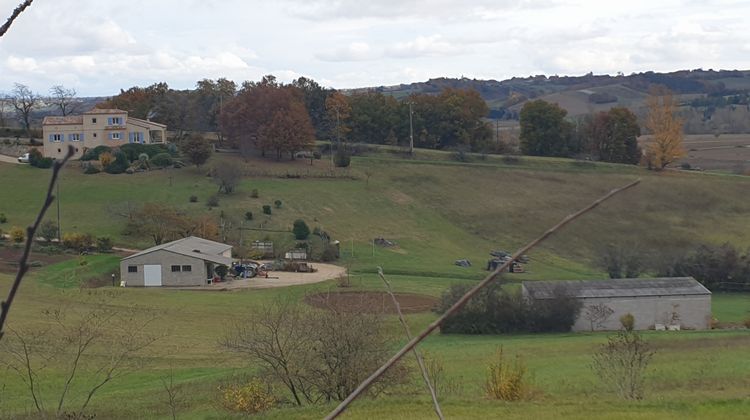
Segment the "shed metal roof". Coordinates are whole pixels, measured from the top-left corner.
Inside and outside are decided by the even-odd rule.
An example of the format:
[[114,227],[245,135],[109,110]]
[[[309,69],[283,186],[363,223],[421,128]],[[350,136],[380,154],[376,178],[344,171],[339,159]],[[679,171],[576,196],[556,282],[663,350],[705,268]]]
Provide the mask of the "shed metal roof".
[[572,281],[526,281],[521,284],[532,299],[553,299],[557,293],[561,293],[568,297],[579,298],[626,297],[663,296],[688,295],[711,295],[710,291],[692,277],[676,277],[672,278],[626,279]]
[[212,262],[225,265],[231,265],[231,258],[220,255],[224,252],[232,248],[233,246],[197,237],[192,236],[152,247],[122,259],[125,260],[151,253],[158,250],[163,250]]

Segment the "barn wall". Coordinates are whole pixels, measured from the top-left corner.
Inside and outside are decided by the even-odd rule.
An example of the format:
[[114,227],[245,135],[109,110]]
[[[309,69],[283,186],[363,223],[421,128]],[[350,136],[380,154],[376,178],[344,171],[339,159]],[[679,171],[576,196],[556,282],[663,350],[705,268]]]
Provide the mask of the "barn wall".
[[[592,298],[582,299],[583,307],[573,327],[573,331],[590,331],[592,327],[590,321],[585,318],[586,307],[592,305],[603,304],[615,311],[601,326],[594,326],[594,330],[617,330],[621,328],[620,317],[628,313],[632,314],[635,319],[635,329],[640,330],[652,329],[656,323],[667,325],[679,324],[682,329],[692,329],[701,330],[710,328],[711,310],[711,295],[693,295],[689,296],[656,296],[623,298],[619,297],[605,298]],[[674,314],[678,319],[674,322],[670,322]]]
[[[170,252],[165,250],[157,250],[147,254],[121,261],[120,266],[121,279],[126,281],[127,286],[144,286],[144,274],[143,265],[153,265],[160,264],[162,269],[162,286],[201,286],[206,284],[207,276],[205,262],[200,259]],[[171,265],[189,265],[193,268],[191,272],[171,272]],[[128,273],[128,266],[134,265],[138,267],[138,273]]]

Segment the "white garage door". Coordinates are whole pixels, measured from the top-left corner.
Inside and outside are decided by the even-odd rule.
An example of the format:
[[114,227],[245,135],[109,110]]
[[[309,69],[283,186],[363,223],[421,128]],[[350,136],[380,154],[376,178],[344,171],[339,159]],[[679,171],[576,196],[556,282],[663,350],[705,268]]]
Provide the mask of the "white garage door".
[[161,272],[161,265],[144,265],[144,286],[162,286]]

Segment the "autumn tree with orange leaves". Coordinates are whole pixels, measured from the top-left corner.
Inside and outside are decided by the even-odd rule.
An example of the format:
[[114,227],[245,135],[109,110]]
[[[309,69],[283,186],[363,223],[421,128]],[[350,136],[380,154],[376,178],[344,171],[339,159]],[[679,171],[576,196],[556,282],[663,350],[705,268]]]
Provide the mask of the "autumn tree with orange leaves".
[[274,151],[278,160],[285,152],[293,159],[295,152],[311,148],[314,144],[315,132],[303,100],[303,92],[295,86],[279,84],[273,76],[266,76],[259,82],[245,82],[237,96],[225,103],[220,115],[221,129],[231,142],[238,146],[241,154],[246,157],[251,155],[254,151],[259,151],[264,157],[267,151]]
[[677,115],[677,103],[671,92],[666,89],[662,88],[652,90],[647,100],[648,113],[645,125],[653,137],[647,148],[646,157],[648,166],[659,171],[686,154],[683,145],[684,134],[683,130],[684,120]]

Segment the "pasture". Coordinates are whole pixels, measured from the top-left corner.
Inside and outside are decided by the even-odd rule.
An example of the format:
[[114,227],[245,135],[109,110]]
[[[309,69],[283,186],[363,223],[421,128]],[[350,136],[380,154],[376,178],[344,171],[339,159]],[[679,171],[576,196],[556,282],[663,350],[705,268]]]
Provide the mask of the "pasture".
[[[592,279],[606,276],[596,264],[597,250],[610,243],[640,248],[645,258],[656,259],[703,242],[750,246],[749,203],[746,199],[750,178],[678,172],[655,174],[635,167],[553,159],[486,157],[472,156],[469,162],[454,162],[448,153],[419,151],[413,160],[383,150],[353,159],[352,169],[332,171],[327,161],[273,162],[253,159],[245,166],[248,175],[234,194],[220,197],[220,207],[209,210],[204,201],[217,191],[203,167],[123,175],[84,175],[75,164],[64,171],[61,186],[61,229],[112,237],[116,245],[137,248],[149,246],[148,238],[123,234],[125,219],[119,215],[125,208],[153,200],[174,205],[192,214],[223,214],[239,224],[285,230],[299,217],[342,241],[342,264],[350,269],[352,285],[347,291],[383,291],[375,270],[381,265],[396,291],[438,297],[450,284],[481,279],[490,249],[514,250],[568,214],[611,189],[640,176],[643,184],[611,201],[558,234],[530,255],[527,273],[507,275],[508,282],[541,279]],[[647,378],[646,399],[636,403],[620,401],[600,384],[589,367],[591,352],[607,339],[605,333],[474,336],[433,334],[421,347],[431,358],[440,359],[453,386],[440,397],[447,418],[705,418],[709,417],[742,418],[749,411],[750,363],[747,358],[750,334],[745,328],[701,332],[645,333],[657,352]],[[216,405],[217,387],[230,377],[258,372],[248,361],[223,349],[218,343],[235,322],[245,322],[247,310],[284,298],[303,302],[306,295],[339,290],[336,281],[287,288],[210,293],[172,290],[87,288],[117,270],[118,255],[73,256],[65,261],[49,261],[29,274],[10,317],[11,329],[43,328],[43,310],[55,308],[86,308],[91,295],[107,294],[111,306],[124,308],[135,304],[158,311],[158,318],[148,329],[165,336],[148,348],[142,367],[104,387],[92,402],[90,411],[100,418],[171,418],[162,380],[172,375],[185,399],[177,418],[231,418]],[[10,219],[1,229],[28,224],[36,209],[49,173],[25,166],[0,165],[0,210]],[[532,376],[533,399],[518,403],[495,402],[484,397],[483,386],[488,361],[501,344],[508,353],[522,355]],[[429,399],[415,374],[410,382],[377,398],[358,401],[344,418],[433,418]],[[20,380],[4,367],[0,387],[0,417],[32,415],[34,407]],[[750,315],[750,296],[743,294],[714,294],[712,311],[719,322],[739,324]],[[334,406],[330,405],[298,408],[286,405],[264,414],[264,418],[320,418]],[[47,370],[43,390],[48,397],[63,384],[62,367]],[[407,314],[413,332],[436,318],[431,311]],[[384,320],[397,341],[404,341],[397,319],[389,315]],[[246,230],[244,240],[280,237],[285,234]],[[283,205],[269,216],[261,214],[261,206],[281,199]],[[383,237],[398,243],[390,249],[372,245],[374,237]],[[7,290],[12,275],[0,270],[0,290]],[[469,269],[452,265],[457,258],[468,258],[474,264]],[[71,401],[79,402],[81,387],[71,390]],[[255,213],[254,221],[241,222],[246,210]],[[237,157],[217,155],[209,165]],[[95,357],[105,357],[108,350],[102,346]],[[188,201],[190,195],[199,196],[196,204]],[[249,196],[257,188],[260,198]]]

